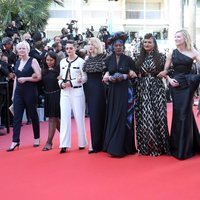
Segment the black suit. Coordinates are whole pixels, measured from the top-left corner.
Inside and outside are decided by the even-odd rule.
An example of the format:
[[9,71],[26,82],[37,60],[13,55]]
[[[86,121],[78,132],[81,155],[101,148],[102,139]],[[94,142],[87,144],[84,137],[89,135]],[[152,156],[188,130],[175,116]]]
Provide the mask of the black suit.
[[[0,61],[0,82],[6,82],[6,78],[9,74],[9,69],[8,71],[7,63]],[[1,112],[6,100],[6,90],[4,86],[2,85],[0,85],[0,114],[1,116]]]
[[[43,66],[43,63],[45,56],[47,52],[46,50],[40,51],[34,48],[34,49],[31,50],[29,54],[30,57],[35,58],[38,62],[42,70]],[[38,91],[38,105],[39,107],[43,107],[42,104],[42,100],[44,96],[43,88],[42,88],[43,86],[42,81],[40,81],[37,83]]]
[[46,50],[40,51],[34,48],[34,49],[31,50],[29,54],[30,57],[35,58],[38,62],[41,68],[42,68],[44,58],[47,52]]

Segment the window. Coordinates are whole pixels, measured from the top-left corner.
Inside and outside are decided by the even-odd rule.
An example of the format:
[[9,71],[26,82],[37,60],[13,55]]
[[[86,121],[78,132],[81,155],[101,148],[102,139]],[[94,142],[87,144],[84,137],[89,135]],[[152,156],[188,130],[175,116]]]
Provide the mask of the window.
[[162,0],[158,1],[150,0],[127,0],[126,3],[126,18],[129,19],[159,19],[161,18],[161,14]]
[[64,10],[66,11],[60,10],[50,10],[49,14],[50,12],[50,17],[53,18],[67,18],[65,19],[69,18],[72,18],[73,14],[74,13],[70,10]]

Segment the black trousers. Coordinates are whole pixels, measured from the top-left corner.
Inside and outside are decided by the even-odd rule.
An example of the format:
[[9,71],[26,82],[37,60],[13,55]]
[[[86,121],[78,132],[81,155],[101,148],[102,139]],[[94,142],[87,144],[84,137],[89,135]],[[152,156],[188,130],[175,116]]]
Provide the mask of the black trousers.
[[[2,109],[5,103],[6,98],[5,95],[0,93],[0,119],[2,116]],[[0,120],[0,126],[1,124],[2,120],[1,122]],[[1,88],[0,87],[0,89],[1,89]]]
[[20,90],[18,89],[19,90],[16,89],[14,97],[14,112],[13,131],[13,142],[20,142],[20,134],[21,126],[24,110],[26,107],[28,111],[31,119],[32,120],[32,124],[34,135],[34,139],[38,139],[40,136],[39,117],[38,118],[37,107],[37,89],[36,87],[34,88],[24,88]]

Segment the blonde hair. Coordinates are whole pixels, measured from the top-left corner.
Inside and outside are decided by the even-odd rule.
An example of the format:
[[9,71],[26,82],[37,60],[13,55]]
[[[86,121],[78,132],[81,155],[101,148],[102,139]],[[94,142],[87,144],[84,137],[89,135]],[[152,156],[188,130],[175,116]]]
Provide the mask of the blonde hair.
[[177,33],[182,33],[185,40],[186,48],[187,50],[191,50],[192,49],[192,45],[191,38],[187,30],[183,29],[176,32]]
[[19,46],[25,46],[27,50],[27,53],[31,52],[30,51],[30,46],[28,42],[24,41],[20,42],[16,45],[16,50],[18,50]]
[[95,54],[98,54],[96,55],[103,53],[103,48],[102,43],[99,39],[95,37],[92,37],[90,38],[88,43],[90,43],[94,45],[95,49]]

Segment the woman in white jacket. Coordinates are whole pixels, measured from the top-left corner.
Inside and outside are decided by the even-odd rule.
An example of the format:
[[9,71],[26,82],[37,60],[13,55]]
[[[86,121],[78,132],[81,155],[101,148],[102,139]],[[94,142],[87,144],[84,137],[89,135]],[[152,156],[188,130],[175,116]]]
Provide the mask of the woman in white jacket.
[[60,138],[60,149],[61,147],[60,153],[66,153],[67,149],[71,147],[71,110],[73,111],[74,117],[76,122],[78,135],[78,141],[79,149],[84,149],[87,144],[86,132],[85,125],[85,97],[83,87],[83,83],[85,83],[87,79],[86,73],[82,71],[84,60],[75,54],[76,50],[76,43],[73,41],[67,41],[66,48],[66,52],[68,57],[61,60],[60,65],[60,70],[59,83],[61,90],[61,96],[60,100],[61,114]]

